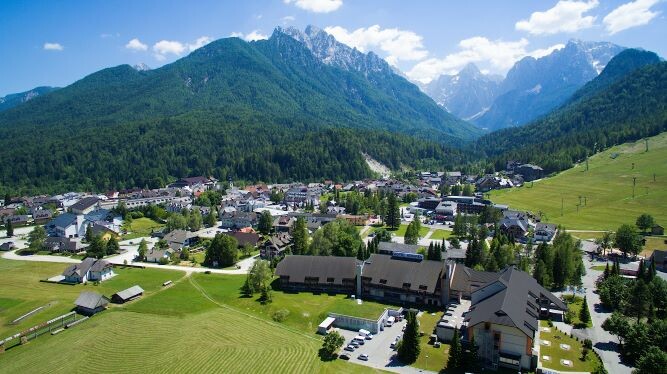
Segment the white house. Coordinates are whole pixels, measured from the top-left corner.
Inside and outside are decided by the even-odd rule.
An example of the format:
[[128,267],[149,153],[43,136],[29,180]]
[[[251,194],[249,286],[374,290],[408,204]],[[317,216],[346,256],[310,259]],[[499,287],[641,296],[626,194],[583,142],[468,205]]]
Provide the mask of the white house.
[[70,283],[84,283],[88,281],[103,281],[110,278],[115,275],[112,264],[105,260],[100,260],[93,258],[86,258],[81,263],[68,266],[62,274],[65,278],[64,281]]
[[49,222],[47,225],[47,230],[51,235],[60,237],[69,238],[84,237],[86,228],[84,215],[77,215],[70,213],[63,213]]

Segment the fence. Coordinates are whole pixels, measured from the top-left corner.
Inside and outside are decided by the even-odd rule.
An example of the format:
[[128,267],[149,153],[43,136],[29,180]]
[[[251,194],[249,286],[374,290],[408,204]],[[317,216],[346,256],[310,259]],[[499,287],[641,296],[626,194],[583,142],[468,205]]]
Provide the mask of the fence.
[[0,340],[0,353],[5,351],[5,350],[20,344],[24,344],[31,340],[36,338],[44,334],[49,333],[55,330],[65,328],[69,325],[72,325],[72,321],[78,321],[76,312],[70,312],[50,320],[8,337],[4,339]]

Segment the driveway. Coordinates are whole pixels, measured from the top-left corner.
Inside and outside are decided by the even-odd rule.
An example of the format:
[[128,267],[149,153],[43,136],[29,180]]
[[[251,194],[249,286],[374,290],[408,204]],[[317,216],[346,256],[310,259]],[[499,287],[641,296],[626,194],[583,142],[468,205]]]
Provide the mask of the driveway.
[[[576,329],[573,330],[573,335],[583,338],[588,338],[592,340],[595,350],[600,356],[608,372],[611,373],[630,374],[633,369],[620,361],[620,356],[617,350],[618,346],[616,337],[603,330],[601,326],[606,319],[611,316],[611,311],[605,310],[601,305],[599,296],[593,292],[595,289],[595,282],[602,273],[602,271],[592,270],[590,266],[604,264],[604,261],[590,261],[588,255],[584,253],[583,259],[587,274],[582,279],[587,299],[591,314],[592,323],[593,327],[584,330]],[[588,241],[583,241],[584,250],[588,251],[595,248],[595,243]]]

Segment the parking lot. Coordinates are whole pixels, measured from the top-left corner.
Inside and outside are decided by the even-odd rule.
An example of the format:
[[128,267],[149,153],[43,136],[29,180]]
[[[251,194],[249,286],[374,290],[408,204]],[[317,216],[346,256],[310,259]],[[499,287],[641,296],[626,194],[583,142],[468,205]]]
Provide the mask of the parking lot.
[[[391,348],[391,344],[398,338],[402,338],[403,332],[403,328],[406,324],[405,319],[389,327],[375,335],[372,340],[365,340],[363,345],[361,345],[352,352],[343,350],[359,332],[354,331],[339,329],[339,333],[345,338],[345,343],[340,353],[349,355],[351,361],[355,363],[389,371],[401,373],[423,373],[427,371],[404,365],[393,358],[397,351]],[[363,361],[358,358],[362,354],[368,355],[368,361]]]

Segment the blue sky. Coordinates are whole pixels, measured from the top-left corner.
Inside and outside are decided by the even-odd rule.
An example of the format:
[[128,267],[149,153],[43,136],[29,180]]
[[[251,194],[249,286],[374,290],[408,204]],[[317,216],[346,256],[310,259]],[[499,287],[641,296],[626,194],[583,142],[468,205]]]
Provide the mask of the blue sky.
[[667,22],[665,18],[666,3],[660,0],[608,1],[601,0],[541,1],[516,0],[508,1],[469,1],[277,0],[245,1],[202,0],[198,1],[72,1],[25,1],[2,0],[0,7],[0,95],[27,90],[40,85],[64,86],[100,69],[115,65],[144,63],[153,68],[172,62],[211,40],[235,35],[249,40],[268,37],[276,26],[293,26],[303,29],[308,23],[326,29],[341,41],[365,51],[374,51],[416,80],[427,81],[441,74],[455,72],[467,63],[474,62],[485,72],[504,74],[515,61],[527,55],[541,56],[572,39],[607,41],[630,47],[639,47],[656,52],[663,57],[667,55]]

